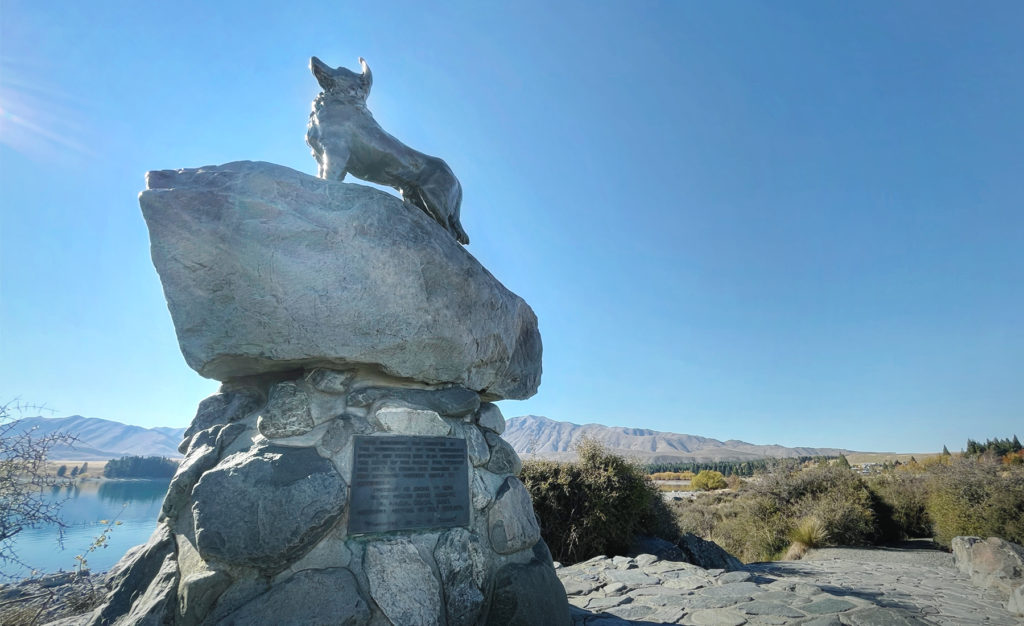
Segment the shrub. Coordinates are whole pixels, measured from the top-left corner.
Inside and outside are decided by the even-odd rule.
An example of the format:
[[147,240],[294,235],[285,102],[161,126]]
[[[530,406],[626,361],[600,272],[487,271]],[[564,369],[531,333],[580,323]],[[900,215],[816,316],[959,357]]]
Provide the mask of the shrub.
[[953,537],[961,535],[996,536],[1017,543],[1024,543],[1024,470],[1003,465],[982,455],[973,459],[957,459],[947,466],[938,466],[934,470],[926,503],[926,510],[933,524],[936,542],[948,548]]
[[790,538],[794,543],[803,545],[807,548],[815,548],[824,545],[827,539],[827,532],[825,524],[819,519],[813,516],[809,516],[804,518],[798,522],[790,532]]
[[[37,434],[34,430],[22,430],[14,418],[24,407],[16,403],[8,402],[0,404],[0,566],[25,565],[19,558],[14,545],[15,537],[25,529],[46,525],[55,525],[58,531],[58,543],[62,542],[65,525],[58,515],[61,502],[44,497],[44,489],[53,485],[56,479],[47,473],[46,456],[53,446],[73,444],[77,439],[66,433]],[[0,579],[10,577],[0,569]]]
[[880,538],[890,541],[922,537],[930,537],[932,533],[932,524],[926,509],[927,493],[929,481],[928,477],[900,472],[889,472],[872,476],[868,483],[873,501],[872,507],[875,511]]
[[526,461],[520,476],[533,498],[534,509],[540,519],[542,536],[557,561],[573,563],[599,555],[626,554],[635,535],[643,533],[660,535],[675,540],[678,533],[659,493],[640,465],[611,453],[594,440],[583,440],[577,447],[579,461],[572,463],[558,463],[547,461]]
[[691,480],[691,487],[694,489],[707,491],[726,488],[728,485],[722,473],[712,470],[702,470]]
[[734,505],[722,507],[722,520],[716,525],[712,539],[730,553],[745,562],[773,560],[779,558],[788,545],[788,537],[791,527],[785,511],[772,499],[761,495],[738,500]]

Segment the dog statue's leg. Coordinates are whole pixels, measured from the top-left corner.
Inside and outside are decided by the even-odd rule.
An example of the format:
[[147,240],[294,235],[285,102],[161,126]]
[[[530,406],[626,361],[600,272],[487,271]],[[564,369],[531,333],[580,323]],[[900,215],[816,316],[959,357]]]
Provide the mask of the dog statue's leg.
[[343,181],[347,172],[347,166],[350,154],[347,149],[344,150],[334,147],[324,151],[322,157],[319,161],[319,177],[328,180]]

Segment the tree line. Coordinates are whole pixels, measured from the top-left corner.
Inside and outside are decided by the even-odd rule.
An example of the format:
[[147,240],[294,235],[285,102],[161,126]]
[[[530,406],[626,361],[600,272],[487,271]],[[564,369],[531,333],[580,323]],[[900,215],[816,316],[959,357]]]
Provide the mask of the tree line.
[[984,443],[980,443],[968,438],[965,455],[969,457],[974,456],[978,456],[990,452],[999,457],[1020,452],[1023,447],[1016,434],[1011,439],[989,439]]
[[769,458],[741,461],[686,462],[680,463],[661,463],[649,464],[645,466],[649,474],[661,472],[692,472],[696,474],[704,470],[718,471],[725,476],[730,476],[734,475],[744,477],[752,476],[756,473],[766,472],[776,467],[781,463],[785,464],[800,465],[807,462],[817,462],[833,460],[835,456],[799,456],[801,457],[783,459]]
[[104,469],[104,477],[109,478],[171,478],[177,470],[178,464],[173,460],[168,458],[155,456],[144,457],[138,456],[125,456],[120,459],[108,461]]

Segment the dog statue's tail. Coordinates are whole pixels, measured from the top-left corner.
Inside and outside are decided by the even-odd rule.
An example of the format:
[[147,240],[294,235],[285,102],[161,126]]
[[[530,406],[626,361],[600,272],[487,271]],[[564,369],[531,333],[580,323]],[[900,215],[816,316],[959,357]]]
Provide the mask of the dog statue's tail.
[[458,242],[463,245],[469,245],[469,239],[467,234],[462,227],[457,218],[455,219],[449,218],[449,230],[455,237]]

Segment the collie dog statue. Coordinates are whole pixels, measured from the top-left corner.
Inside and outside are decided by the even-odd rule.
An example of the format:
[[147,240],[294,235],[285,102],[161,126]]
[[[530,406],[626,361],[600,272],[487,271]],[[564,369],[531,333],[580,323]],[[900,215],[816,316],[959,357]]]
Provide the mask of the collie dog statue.
[[318,177],[329,180],[343,180],[347,173],[364,180],[394,188],[400,192],[403,200],[419,208],[435,220],[461,244],[469,244],[469,239],[460,222],[461,185],[448,165],[441,159],[414,150],[383,130],[366,107],[366,100],[372,84],[372,74],[364,59],[359,58],[362,73],[355,73],[343,67],[331,68],[316,57],[311,57],[310,68],[323,90],[314,100],[307,131],[306,140],[319,166]]

